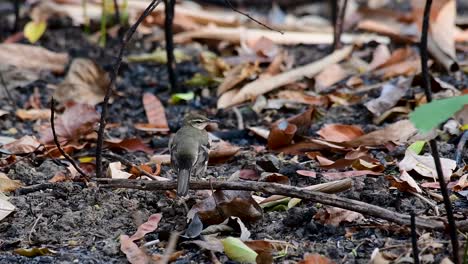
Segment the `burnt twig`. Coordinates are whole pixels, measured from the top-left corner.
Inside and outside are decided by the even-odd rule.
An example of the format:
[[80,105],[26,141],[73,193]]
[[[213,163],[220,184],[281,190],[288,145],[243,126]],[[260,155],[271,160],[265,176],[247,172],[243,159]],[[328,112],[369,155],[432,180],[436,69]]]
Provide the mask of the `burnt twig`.
[[334,34],[333,47],[333,51],[337,50],[337,49],[341,48],[342,45],[341,40],[341,36],[343,31],[345,15],[347,6],[347,0],[342,0],[343,4],[341,6],[337,1],[342,2],[339,0],[335,0],[334,3],[335,14],[334,21]]
[[413,253],[414,264],[419,264],[419,253],[417,241],[416,223],[415,222],[415,213],[413,212],[410,213],[411,219],[411,237]]
[[285,34],[282,31],[272,28],[269,26],[257,20],[251,16],[247,13],[241,11],[235,8],[229,0],[224,0],[224,1],[233,11],[238,13],[244,16],[245,16],[256,23],[270,30],[275,31],[281,34]]
[[[452,207],[443,173],[440,159],[435,138],[430,141],[431,152],[434,160],[443,199],[447,215],[448,225],[452,246],[453,263],[457,264],[459,263],[458,252],[458,243],[456,223],[454,219]],[[422,73],[423,86],[428,103],[432,101],[432,95],[430,77],[428,67],[428,51],[427,47],[429,23],[430,12],[431,10],[432,0],[426,0],[424,13],[420,46]]]
[[108,111],[108,104],[113,86],[114,86],[122,61],[123,53],[129,41],[139,25],[157,6],[162,0],[152,0],[151,2],[135,23],[128,30],[125,34],[122,40],[119,52],[110,77],[110,82],[106,89],[106,93],[104,98],[102,111],[99,126],[97,143],[96,150],[96,177],[101,178],[102,176],[102,153],[103,145],[104,131],[106,124],[106,119]]
[[54,142],[57,148],[64,158],[70,162],[71,164],[85,179],[89,179],[88,175],[79,167],[76,163],[62,148],[56,134],[54,121],[55,113],[55,101],[53,97],[51,99],[51,117],[50,119]]
[[174,55],[174,50],[173,29],[173,25],[175,6],[175,0],[164,0],[165,6],[165,36],[166,46],[167,62],[166,62],[169,80],[171,91],[177,91],[178,89],[175,71],[176,67],[176,63]]
[[458,167],[460,167],[462,166],[463,150],[465,146],[468,139],[468,130],[465,130],[463,133],[457,146],[456,153],[456,157],[455,159]]
[[20,0],[13,0],[14,10],[14,17],[13,32],[17,32],[19,29],[19,25],[20,7]]
[[114,5],[115,19],[116,21],[115,22],[116,24],[120,24],[120,13],[119,6],[117,0],[113,0]]

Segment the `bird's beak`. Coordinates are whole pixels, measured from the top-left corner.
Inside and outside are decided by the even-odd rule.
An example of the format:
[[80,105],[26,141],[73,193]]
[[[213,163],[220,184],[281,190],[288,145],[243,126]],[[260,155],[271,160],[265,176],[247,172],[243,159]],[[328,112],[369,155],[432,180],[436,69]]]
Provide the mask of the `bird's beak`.
[[210,119],[209,122],[212,123],[220,124],[220,121],[215,119]]

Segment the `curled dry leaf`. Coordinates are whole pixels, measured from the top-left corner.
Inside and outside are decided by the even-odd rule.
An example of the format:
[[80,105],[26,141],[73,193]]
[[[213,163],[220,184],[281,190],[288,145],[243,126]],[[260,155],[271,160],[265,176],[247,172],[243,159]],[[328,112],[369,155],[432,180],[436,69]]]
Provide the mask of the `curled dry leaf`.
[[202,221],[205,225],[218,224],[224,221],[228,217],[232,216],[239,217],[244,222],[253,222],[262,218],[262,209],[251,196],[249,191],[216,190],[210,197],[195,204],[190,211],[189,214],[193,214],[197,213]]
[[317,133],[319,135],[326,140],[334,142],[344,142],[351,141],[365,134],[359,126],[352,125],[332,124],[328,124],[321,128]]
[[373,57],[371,62],[369,65],[369,70],[372,70],[378,67],[386,62],[391,56],[390,50],[388,49],[387,45],[383,44],[381,44],[374,50],[373,55]]
[[468,187],[468,174],[464,174],[464,175],[460,177],[460,178],[452,189],[457,192],[461,191]]
[[21,68],[36,70],[48,70],[59,74],[64,72],[65,67],[69,60],[69,57],[67,53],[56,53],[41,47],[30,45],[11,43],[6,44],[0,44],[0,60],[3,64],[12,65]]
[[390,109],[397,104],[400,99],[405,95],[411,84],[412,78],[406,79],[401,77],[396,84],[388,83],[383,85],[381,93],[379,97],[371,100],[364,104],[370,112],[374,114],[374,116],[381,116],[385,112]]
[[[409,171],[414,170],[422,176],[437,179],[437,172],[435,168],[434,160],[432,156],[424,156],[415,154],[413,151],[408,149],[405,153],[405,157],[403,159],[398,165],[400,170]],[[457,165],[455,160],[444,158],[440,158],[440,160],[444,177],[447,181],[449,179]]]
[[326,206],[322,209],[318,211],[314,218],[315,219],[323,224],[325,224],[335,226],[339,226],[340,223],[345,222],[351,222],[358,221],[364,219],[363,215],[359,213],[339,208]]
[[276,149],[290,145],[294,137],[297,130],[297,126],[291,123],[286,120],[282,120],[282,121],[277,122],[270,131],[268,138],[268,147],[271,149]]
[[[70,141],[77,140],[93,132],[95,126],[99,120],[99,115],[95,109],[92,105],[76,103],[66,107],[65,111],[62,115],[58,116],[55,122],[55,128],[57,136],[60,141]],[[50,124],[41,131],[41,136],[40,141],[45,144],[53,142],[53,136]]]
[[120,235],[120,250],[125,254],[128,261],[132,264],[143,264],[150,263],[152,262],[152,258],[132,240],[126,235]]
[[162,214],[154,214],[149,217],[147,221],[139,226],[136,233],[131,236],[130,239],[134,241],[143,238],[147,233],[154,232],[158,227],[160,221],[162,217]]
[[294,134],[297,136],[305,136],[309,135],[309,130],[313,120],[315,113],[315,108],[313,107],[309,107],[309,109],[304,112],[297,115],[291,117],[287,119],[290,124],[296,125],[297,129],[296,133]]
[[72,100],[79,103],[84,103],[92,105],[95,105],[103,101],[107,87],[110,85],[110,79],[107,73],[96,63],[90,59],[82,58],[75,58],[72,62],[64,81],[58,85],[54,93],[54,98],[61,102]]
[[109,139],[105,140],[105,144],[111,149],[124,150],[131,152],[141,151],[149,154],[153,154],[154,151],[145,143],[140,139],[138,138],[131,138],[127,139]]
[[111,164],[110,162],[107,172],[107,174],[109,178],[118,179],[127,179],[131,177],[133,175],[130,173],[126,172],[122,170],[122,167],[121,162],[112,162]]
[[20,154],[18,153],[30,153],[34,151],[40,146],[40,142],[33,136],[23,136],[23,137],[19,139],[7,144],[2,147],[12,153]]
[[394,176],[386,176],[386,179],[390,181],[391,186],[397,188],[399,191],[404,192],[413,192],[422,193],[422,189],[418,186],[417,182],[405,171],[403,170],[401,173],[400,177],[398,178]]

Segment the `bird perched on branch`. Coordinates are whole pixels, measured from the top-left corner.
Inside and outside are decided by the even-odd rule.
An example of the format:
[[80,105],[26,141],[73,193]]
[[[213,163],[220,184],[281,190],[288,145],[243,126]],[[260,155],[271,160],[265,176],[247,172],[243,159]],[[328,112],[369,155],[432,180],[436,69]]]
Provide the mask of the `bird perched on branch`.
[[202,177],[206,170],[208,161],[208,157],[210,145],[208,133],[204,129],[209,123],[217,121],[211,120],[204,116],[199,114],[190,114],[184,118],[184,124],[177,132],[169,143],[169,147],[171,156],[171,164],[173,169],[177,174],[177,196],[184,196],[188,195],[190,177]]

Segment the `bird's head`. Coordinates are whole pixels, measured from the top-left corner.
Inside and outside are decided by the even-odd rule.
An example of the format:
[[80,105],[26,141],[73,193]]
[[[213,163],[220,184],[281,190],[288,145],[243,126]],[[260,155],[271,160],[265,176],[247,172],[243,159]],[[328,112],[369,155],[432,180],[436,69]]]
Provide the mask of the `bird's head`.
[[201,130],[205,128],[208,124],[214,122],[218,122],[214,120],[212,120],[202,115],[198,114],[188,114],[184,119],[184,123],[185,125],[189,125],[196,128]]

